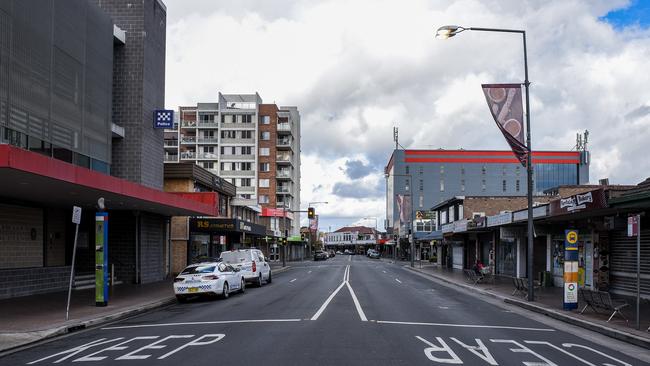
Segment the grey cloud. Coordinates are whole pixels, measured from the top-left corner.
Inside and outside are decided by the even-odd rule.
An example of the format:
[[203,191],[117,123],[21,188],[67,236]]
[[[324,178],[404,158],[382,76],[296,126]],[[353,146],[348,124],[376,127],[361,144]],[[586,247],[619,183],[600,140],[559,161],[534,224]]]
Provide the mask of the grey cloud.
[[372,166],[364,164],[364,162],[360,160],[347,160],[345,163],[345,172],[348,177],[352,179],[357,179],[365,177],[371,173],[375,170]]
[[644,117],[645,116],[649,114],[650,114],[650,106],[645,105],[637,108],[625,115],[625,120],[629,121]]
[[384,193],[384,187],[380,180],[375,186],[369,186],[364,183],[365,182],[357,181],[355,182],[338,182],[334,184],[332,191],[333,194],[344,198],[364,198],[371,199],[376,198],[383,197]]

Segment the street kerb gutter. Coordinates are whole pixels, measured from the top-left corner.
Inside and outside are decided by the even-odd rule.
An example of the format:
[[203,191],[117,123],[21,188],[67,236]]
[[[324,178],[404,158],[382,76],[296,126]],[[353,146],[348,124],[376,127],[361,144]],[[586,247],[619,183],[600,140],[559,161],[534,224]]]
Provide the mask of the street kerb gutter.
[[[24,343],[19,343],[5,348],[0,344],[0,358],[13,353],[31,348],[46,340],[81,330],[104,324],[125,318],[137,315],[153,310],[171,305],[177,302],[175,296],[170,297],[157,301],[140,305],[133,306],[124,310],[91,319],[77,321],[53,328],[28,332],[16,333],[4,333],[20,335],[27,339]],[[274,274],[281,273],[291,269],[290,265],[272,270]],[[35,334],[30,338],[30,333]],[[41,333],[41,335],[36,335],[37,333]]]
[[640,336],[619,330],[606,327],[602,325],[585,320],[572,317],[555,310],[546,308],[535,304],[501,295],[496,293],[466,284],[457,282],[438,275],[408,266],[402,266],[406,269],[424,275],[428,276],[454,286],[459,287],[498,299],[508,304],[515,305],[527,310],[548,316],[552,318],[608,336],[615,339],[650,349],[650,340]]

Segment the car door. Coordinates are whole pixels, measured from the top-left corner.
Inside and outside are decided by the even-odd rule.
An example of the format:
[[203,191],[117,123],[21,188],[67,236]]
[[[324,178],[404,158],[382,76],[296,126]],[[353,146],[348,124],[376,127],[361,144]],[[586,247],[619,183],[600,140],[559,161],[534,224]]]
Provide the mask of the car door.
[[226,264],[220,268],[225,279],[228,283],[231,290],[236,290],[241,288],[241,281],[240,276],[236,275],[241,272],[236,272],[234,268],[231,264]]
[[261,251],[256,251],[256,255],[255,256],[258,262],[258,268],[261,268],[262,276],[263,274],[263,279],[268,279],[269,277],[270,271],[270,267],[267,262],[266,259]]

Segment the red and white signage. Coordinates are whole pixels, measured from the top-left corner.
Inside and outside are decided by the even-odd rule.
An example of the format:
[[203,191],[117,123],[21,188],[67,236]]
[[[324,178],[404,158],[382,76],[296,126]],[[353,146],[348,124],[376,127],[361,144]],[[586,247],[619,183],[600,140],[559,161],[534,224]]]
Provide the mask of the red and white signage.
[[627,233],[628,237],[630,237],[637,236],[639,231],[639,217],[638,215],[628,216],[628,229]]

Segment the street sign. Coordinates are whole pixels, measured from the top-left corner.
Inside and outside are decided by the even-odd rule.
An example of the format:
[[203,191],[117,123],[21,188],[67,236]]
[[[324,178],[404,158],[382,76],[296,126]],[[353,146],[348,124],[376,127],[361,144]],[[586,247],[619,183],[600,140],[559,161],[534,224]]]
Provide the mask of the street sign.
[[82,211],[82,208],[77,206],[73,206],[73,210],[72,221],[73,223],[79,225],[80,223]]
[[172,110],[154,110],[154,128],[173,128],[174,111]]
[[628,216],[627,236],[629,237],[633,237],[638,235],[639,226],[638,223],[638,215]]
[[571,229],[569,230],[565,230],[565,247],[564,270],[563,278],[564,280],[564,293],[563,306],[565,310],[577,309],[578,305],[578,231]]

